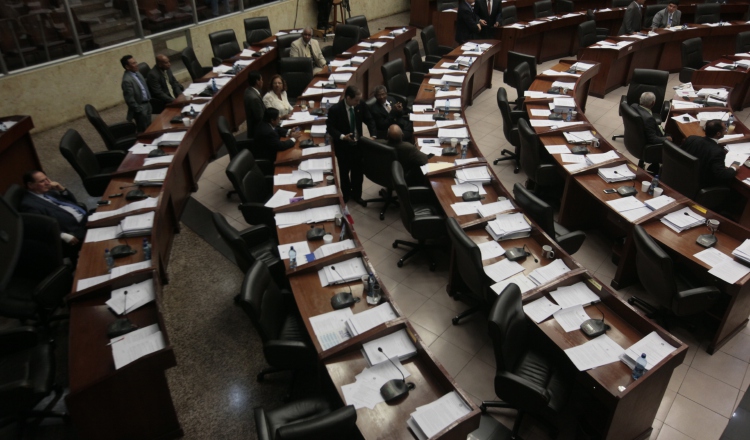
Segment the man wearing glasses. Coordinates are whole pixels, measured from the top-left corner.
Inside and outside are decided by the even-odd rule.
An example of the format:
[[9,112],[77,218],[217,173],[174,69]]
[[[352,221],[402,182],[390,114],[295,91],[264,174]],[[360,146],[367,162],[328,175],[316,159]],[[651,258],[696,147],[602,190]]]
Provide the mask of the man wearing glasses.
[[302,33],[302,37],[296,40],[292,43],[290,57],[304,57],[311,58],[313,62],[313,74],[318,74],[326,64],[326,61],[323,55],[317,40],[312,39],[313,31],[311,27],[306,27]]

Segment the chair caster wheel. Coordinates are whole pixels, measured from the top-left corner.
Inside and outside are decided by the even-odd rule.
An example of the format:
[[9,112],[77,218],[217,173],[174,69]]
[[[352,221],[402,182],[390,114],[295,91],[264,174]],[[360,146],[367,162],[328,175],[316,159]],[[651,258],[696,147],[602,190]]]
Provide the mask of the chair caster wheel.
[[381,221],[384,220],[385,214],[386,213],[380,213],[379,217]]
[[458,325],[459,321],[460,320],[456,317],[452,318],[452,324],[454,325]]
[[483,404],[481,404],[480,407],[480,411],[484,414],[486,414],[487,410],[486,406]]
[[399,260],[397,263],[397,265],[399,268],[403,267],[403,263],[404,264],[403,260]]
[[514,170],[514,174],[518,174],[520,170],[519,168],[515,168]]
[[436,263],[431,263],[430,266],[430,270],[431,272],[435,272],[436,268]]
[[392,245],[392,246],[394,249],[398,247],[398,243],[396,242],[395,241]]

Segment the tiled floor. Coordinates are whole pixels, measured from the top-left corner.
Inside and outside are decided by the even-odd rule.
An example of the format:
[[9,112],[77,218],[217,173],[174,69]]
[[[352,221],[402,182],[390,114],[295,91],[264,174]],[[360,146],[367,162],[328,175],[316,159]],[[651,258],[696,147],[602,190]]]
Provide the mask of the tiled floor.
[[[358,234],[378,273],[399,305],[445,368],[476,401],[495,399],[493,384],[495,363],[482,314],[476,314],[458,326],[451,325],[451,318],[467,306],[451,299],[446,292],[448,258],[446,253],[438,253],[438,270],[432,273],[423,259],[416,256],[399,269],[395,264],[405,251],[390,247],[394,239],[412,240],[402,225],[396,208],[389,209],[384,221],[378,220],[379,204],[365,208],[350,202]],[[673,334],[691,346],[685,361],[674,373],[656,418],[651,438],[660,440],[683,439],[709,440],[718,438],[737,404],[750,384],[750,330],[746,329],[713,356],[706,354],[707,339],[676,327]],[[502,149],[511,148],[502,133],[502,121],[495,100],[496,87],[504,86],[501,73],[495,71],[492,89],[484,92],[465,112],[475,140],[488,161],[499,157]],[[234,200],[226,199],[226,193],[231,187],[224,174],[228,159],[224,157],[209,166],[200,183],[201,189],[193,196],[210,208],[224,214],[235,227],[247,227]],[[587,231],[587,238],[582,248],[573,256],[603,282],[609,284],[616,268],[610,258],[611,242],[595,231]],[[623,131],[617,107],[625,88],[611,92],[603,99],[589,97],[586,115],[600,133],[607,138]],[[513,174],[510,162],[502,162],[493,168],[507,189],[526,179],[523,173]],[[542,439],[547,435],[529,419],[524,425],[525,438]],[[514,411],[492,412],[500,420],[511,427],[515,415]],[[644,295],[641,286],[633,286],[618,292],[624,299],[635,294]],[[379,187],[366,181],[364,198],[376,198]],[[750,125],[750,109],[739,113],[739,119]],[[670,75],[668,98],[677,80],[677,74]],[[627,156],[622,140],[612,142],[617,149]],[[537,67],[541,72],[556,62],[547,62]],[[509,99],[515,99],[515,90],[508,89]]]

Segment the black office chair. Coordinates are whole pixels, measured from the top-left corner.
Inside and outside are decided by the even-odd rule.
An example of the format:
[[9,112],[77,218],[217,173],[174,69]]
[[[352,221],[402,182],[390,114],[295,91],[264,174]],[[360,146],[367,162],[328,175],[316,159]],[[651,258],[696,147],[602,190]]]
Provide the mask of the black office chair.
[[497,104],[503,120],[503,130],[506,140],[515,148],[514,151],[503,149],[501,152],[502,157],[495,159],[492,164],[496,165],[502,161],[511,160],[515,161],[514,172],[516,175],[520,169],[520,141],[518,131],[517,123],[519,119],[525,119],[528,117],[526,112],[521,110],[511,110],[506,91],[504,87],[499,87],[496,96]]
[[517,11],[517,7],[514,5],[510,6],[504,7],[501,10],[502,23],[500,24],[503,26],[514,24],[518,22]]
[[[639,103],[641,95],[646,92],[652,92],[655,96],[655,101],[651,111],[657,124],[661,124],[663,119],[667,118],[671,104],[669,100],[664,101],[669,77],[669,72],[658,70],[635,68],[626,95],[622,95],[620,102],[625,102],[630,105]],[[612,140],[624,137],[624,135],[613,135]]]
[[643,20],[643,28],[650,29],[652,25],[653,21],[653,17],[660,11],[664,9],[664,5],[655,4],[657,5],[646,5],[645,8]]
[[107,125],[101,117],[97,110],[92,105],[88,104],[85,107],[85,113],[87,118],[99,134],[104,142],[108,150],[115,151],[126,151],[136,143],[136,125],[131,122],[123,122]]
[[264,368],[257,376],[257,381],[262,382],[267,374],[291,370],[295,375],[298,370],[316,371],[317,365],[317,353],[312,343],[297,309],[291,292],[280,288],[274,281],[265,263],[258,259],[246,272],[240,293],[235,299],[249,317],[262,340],[264,357],[270,367]]
[[212,60],[214,66],[220,65],[223,61],[229,59],[238,55],[241,51],[235,32],[231,28],[219,31],[208,34],[214,57]]
[[555,240],[565,252],[571,255],[577,252],[583,243],[586,237],[585,233],[581,231],[570,231],[554,221],[554,212],[553,208],[519,183],[515,183],[513,188],[514,198],[517,204],[523,209],[524,213],[533,219],[545,233]]
[[670,141],[665,141],[662,150],[662,168],[660,172],[660,179],[668,186],[689,198],[698,204],[714,211],[723,205],[730,196],[731,192],[729,188],[724,186],[702,187],[701,172],[701,165],[699,159],[684,150]]
[[336,26],[333,42],[331,46],[326,46],[321,49],[323,55],[327,61],[332,61],[337,56],[341,54],[345,51],[359,43],[360,39],[360,26],[355,25],[340,24]]
[[597,35],[596,22],[592,20],[588,20],[578,25],[579,49],[583,49],[588,47],[600,41],[606,39],[606,37]]
[[276,37],[277,41],[277,46],[278,56],[281,58],[285,58],[290,56],[292,43],[298,39],[301,38],[301,34],[287,34],[285,35],[281,35]]
[[645,163],[656,165],[661,165],[661,156],[662,144],[647,144],[645,134],[645,124],[642,118],[638,112],[625,102],[620,102],[620,111],[624,127],[624,141],[627,151],[638,160],[638,167],[645,169]]
[[553,6],[551,0],[542,0],[534,3],[533,8],[534,17],[536,19],[545,17],[550,16],[555,14]]
[[613,8],[626,7],[631,3],[632,3],[633,0],[612,0],[612,6]]
[[681,318],[697,314],[707,310],[717,301],[720,295],[719,289],[715,287],[695,287],[680,273],[675,268],[672,260],[640,225],[634,225],[633,237],[636,249],[636,267],[639,279],[644,288],[658,305],[654,306],[640,298],[632,297],[628,299],[628,303],[644,310],[650,318],[659,320],[667,330],[674,317]]
[[514,70],[518,65],[524,63],[528,64],[530,78],[536,78],[537,74],[537,60],[533,55],[529,55],[517,52],[509,51],[507,59],[506,68],[503,78],[504,83],[512,87],[516,88],[518,83]]
[[363,154],[364,175],[371,181],[376,184],[383,187],[379,193],[384,197],[365,200],[365,204],[377,202],[385,202],[380,213],[380,219],[383,220],[388,207],[392,204],[398,205],[397,198],[393,195],[394,187],[392,175],[392,163],[399,160],[395,148],[379,142],[363,137],[358,141],[360,150]]
[[365,15],[357,15],[359,16],[354,16],[346,19],[345,22],[346,25],[357,25],[360,29],[359,36],[360,40],[370,38],[370,31],[368,26],[367,19]]
[[463,230],[455,218],[447,218],[446,223],[448,232],[452,245],[453,259],[456,271],[460,276],[462,284],[457,286],[453,295],[454,299],[464,301],[472,305],[469,309],[452,318],[452,325],[458,325],[460,320],[481,310],[487,310],[496,295],[491,288],[494,282],[484,271],[480,250],[478,246]]
[[446,0],[437,0],[437,11],[439,12],[444,11],[448,9],[457,9],[458,7],[458,1]]
[[242,149],[249,149],[252,140],[237,140],[232,133],[227,120],[223,115],[219,115],[217,119],[217,127],[220,135],[229,155],[230,159],[234,159]]
[[555,5],[557,14],[561,14],[570,13],[574,11],[574,2],[571,0],[557,0]]
[[203,67],[197,59],[197,58],[192,47],[187,47],[181,51],[181,58],[184,65],[188,71],[193,81],[201,78],[208,73],[212,71],[212,67]]
[[260,17],[247,18],[243,20],[246,37],[244,44],[245,49],[246,48],[258,43],[267,38],[271,37],[272,33],[270,27],[270,23],[267,16]]
[[[737,34],[736,38],[736,42],[735,53],[746,53],[750,51],[750,31],[744,31],[746,32],[741,32]],[[750,11],[750,6],[747,10]]]
[[679,81],[683,83],[691,82],[693,72],[699,69],[709,63],[703,59],[702,43],[702,39],[698,37],[693,38],[682,41],[681,46],[681,70],[679,74]]
[[417,83],[410,83],[405,71],[403,59],[399,58],[386,62],[380,67],[383,80],[385,86],[388,91],[389,96],[403,103],[406,107],[411,108],[417,93],[421,84]]
[[411,40],[404,46],[404,52],[406,63],[406,68],[409,72],[409,77],[410,83],[416,83],[421,84],[428,73],[430,68],[434,67],[435,64],[423,62],[420,52],[418,42],[415,40]]
[[513,70],[514,81],[516,82],[515,88],[517,95],[515,106],[516,109],[523,109],[525,99],[524,92],[528,90],[535,78],[531,73],[530,68],[528,63],[519,63]]
[[705,3],[701,4],[697,4],[695,12],[695,23],[699,24],[712,23],[717,23],[720,21],[721,5],[716,3]]
[[533,190],[537,189],[542,190],[546,188],[552,187],[560,183],[560,178],[556,171],[555,166],[551,157],[540,141],[538,136],[528,122],[524,119],[519,119],[517,123],[520,143],[520,159],[521,167],[527,176],[526,187]]
[[285,80],[287,84],[287,97],[292,106],[296,102],[298,98],[304,91],[307,86],[313,79],[313,64],[311,58],[303,57],[288,57],[279,60],[279,72]]
[[262,408],[256,408],[254,413],[257,436],[259,440],[346,440],[359,437],[356,425],[357,413],[353,406],[349,405],[333,411],[326,400],[318,398],[307,398],[302,400],[295,401],[270,411],[266,411]]
[[436,63],[440,61],[444,55],[449,53],[453,50],[450,46],[439,45],[435,30],[433,25],[428,25],[422,29],[420,36],[425,54],[425,60],[428,62]]
[[69,129],[61,139],[59,147],[62,154],[82,179],[84,187],[90,196],[97,197],[103,195],[113,175],[126,155],[124,151],[107,151],[94,153],[85,142],[76,130]]
[[[597,26],[596,31],[597,38],[606,39],[610,32],[609,28],[598,27]],[[586,13],[588,21],[592,21],[596,22],[596,18],[594,13],[591,9],[587,9]]]
[[[8,198],[7,190],[6,193],[0,200],[0,237],[4,237],[0,241],[0,292],[4,291],[11,277],[18,262],[21,252],[23,236],[23,224],[21,216]],[[17,191],[21,188],[14,184],[13,186]]]
[[518,410],[512,433],[512,438],[517,438],[525,415],[530,414],[554,425],[558,422],[561,413],[565,407],[569,393],[569,384],[574,383],[573,374],[566,367],[570,362],[566,359],[560,359],[544,344],[543,340],[533,329],[522,308],[521,291],[517,285],[511,283],[496,298],[491,308],[488,323],[488,331],[494,350],[496,365],[496,374],[494,383],[495,393],[502,401],[484,401],[480,407],[483,413],[489,408],[514,408]]
[[246,222],[251,225],[266,224],[272,232],[276,230],[273,209],[263,206],[272,196],[273,182],[273,176],[266,176],[258,166],[251,152],[247,150],[242,150],[230,162],[226,170],[227,175],[241,201],[239,208]]
[[445,219],[430,187],[407,187],[402,166],[399,161],[394,161],[391,169],[394,186],[399,200],[401,220],[405,228],[418,243],[401,240],[395,240],[392,246],[396,249],[400,244],[412,249],[398,261],[397,266],[402,267],[405,261],[419,252],[424,252],[430,263],[430,270],[435,271],[436,263],[432,254],[433,247],[427,244],[427,240],[439,239],[445,236]]
[[146,63],[144,62],[142,62],[137,65],[139,73],[143,76],[144,80],[145,79],[152,68]]

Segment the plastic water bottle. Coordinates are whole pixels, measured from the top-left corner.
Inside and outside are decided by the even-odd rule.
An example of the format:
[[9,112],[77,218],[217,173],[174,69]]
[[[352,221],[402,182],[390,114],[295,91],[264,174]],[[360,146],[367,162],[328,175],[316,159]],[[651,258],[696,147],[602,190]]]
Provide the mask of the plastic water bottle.
[[635,380],[639,379],[644,373],[646,368],[646,354],[642,352],[642,354],[636,361],[632,374],[632,378]]
[[447,118],[447,114],[448,114],[450,109],[449,104],[449,100],[447,97],[445,100],[444,112]]
[[114,259],[111,254],[109,249],[105,249],[104,255],[105,261],[107,268],[107,273],[111,273],[111,272],[114,267]]
[[461,142],[461,159],[466,159],[468,147],[468,143],[466,141],[462,141],[464,142]]
[[648,189],[647,193],[652,196],[653,196],[654,192],[654,189],[658,187],[659,183],[659,175],[656,175],[653,179]]
[[143,250],[144,260],[151,260],[152,256],[151,257],[152,251],[151,246],[147,238],[143,238]]
[[732,113],[730,113],[728,117],[727,128],[728,132],[730,127],[734,125],[734,117]]
[[569,110],[566,114],[566,121],[569,122],[571,121],[572,117],[572,112],[570,111]]
[[327,132],[326,131],[325,138],[325,145],[327,146],[331,145],[331,137],[329,133]]
[[289,261],[290,261],[289,265],[290,269],[294,270],[297,266],[297,262],[296,259],[297,253],[294,249],[294,247],[291,247],[289,251]]
[[196,112],[193,106],[191,104],[190,108],[189,113],[190,118],[193,118],[193,120],[196,116]]
[[216,79],[212,79],[211,81],[211,85],[213,93],[216,93],[218,90],[215,80]]

